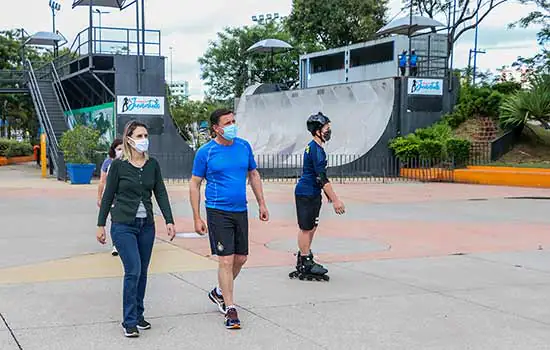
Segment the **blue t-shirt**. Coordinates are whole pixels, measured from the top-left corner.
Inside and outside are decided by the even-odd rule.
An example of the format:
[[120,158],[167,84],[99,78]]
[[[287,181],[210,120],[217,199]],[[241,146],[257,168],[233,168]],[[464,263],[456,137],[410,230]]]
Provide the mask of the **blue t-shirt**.
[[107,157],[103,163],[102,162],[101,171],[108,173],[109,168],[113,161],[114,160],[109,157],[108,158]]
[[321,173],[326,172],[327,163],[326,154],[323,148],[314,141],[311,141],[305,149],[303,161],[303,173],[296,186],[295,191],[295,195],[300,196],[317,196],[321,194],[321,187],[317,180],[318,177]]
[[205,178],[207,182],[205,193],[206,199],[205,206],[209,208],[232,212],[243,212],[247,210],[246,186],[248,172],[253,170],[257,167],[252,149],[248,142],[239,138],[235,138],[232,145],[228,146],[222,145],[213,140],[199,148],[195,156],[192,174],[198,177]]

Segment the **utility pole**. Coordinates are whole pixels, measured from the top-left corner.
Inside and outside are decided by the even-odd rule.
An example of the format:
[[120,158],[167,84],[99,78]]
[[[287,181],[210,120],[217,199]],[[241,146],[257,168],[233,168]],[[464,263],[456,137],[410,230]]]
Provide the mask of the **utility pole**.
[[169,47],[170,53],[170,81],[171,87],[173,84],[173,47],[171,46]]

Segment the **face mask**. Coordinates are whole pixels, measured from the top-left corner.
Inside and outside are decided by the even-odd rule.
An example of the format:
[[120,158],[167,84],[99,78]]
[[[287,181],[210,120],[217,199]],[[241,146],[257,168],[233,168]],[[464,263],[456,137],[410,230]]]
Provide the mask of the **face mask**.
[[236,124],[232,124],[223,128],[223,132],[224,130],[222,137],[229,141],[232,141],[237,135],[237,133],[238,129]]
[[149,140],[147,139],[135,140],[130,138],[134,144],[134,147],[137,151],[142,153],[147,152],[149,144]]
[[121,159],[123,152],[122,150],[115,150],[116,155],[115,158],[116,159]]
[[325,142],[329,141],[331,137],[331,131],[330,129],[326,131],[326,132],[322,134],[322,138],[323,138]]

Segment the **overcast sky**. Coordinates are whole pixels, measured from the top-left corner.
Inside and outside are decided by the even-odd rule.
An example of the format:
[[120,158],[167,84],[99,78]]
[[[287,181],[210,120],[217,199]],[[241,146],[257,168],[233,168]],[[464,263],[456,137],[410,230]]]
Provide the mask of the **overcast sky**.
[[[239,0],[235,1],[215,0],[203,0],[192,5],[192,1],[172,0],[145,0],[147,29],[161,29],[162,55],[170,57],[169,47],[173,46],[173,72],[174,80],[189,80],[192,98],[201,98],[203,86],[199,76],[201,71],[196,59],[203,54],[208,44],[224,26],[238,26],[252,23],[251,16],[256,14],[277,12],[282,15],[289,15],[291,7],[292,0]],[[478,67],[483,70],[499,68],[512,63],[517,56],[530,56],[537,52],[536,37],[537,28],[507,30],[507,24],[529,12],[532,8],[512,2],[502,5],[488,16],[479,27],[478,48],[488,52],[478,56]],[[22,27],[32,34],[37,31],[51,31],[52,23],[48,0],[1,0],[10,2],[9,6],[0,11],[0,29],[18,28]],[[58,0],[62,7],[56,18],[56,26],[72,43],[77,33],[88,25],[88,10],[85,6],[71,9],[73,0]],[[115,9],[102,8],[110,13],[102,15],[102,26],[121,27],[135,27],[135,14],[134,5],[121,12]],[[455,67],[467,66],[469,48],[473,48],[474,31],[464,35],[456,46]],[[390,0],[390,18],[399,13],[400,0]],[[98,15],[94,13],[94,22],[98,25]],[[170,66],[167,62],[167,71]]]

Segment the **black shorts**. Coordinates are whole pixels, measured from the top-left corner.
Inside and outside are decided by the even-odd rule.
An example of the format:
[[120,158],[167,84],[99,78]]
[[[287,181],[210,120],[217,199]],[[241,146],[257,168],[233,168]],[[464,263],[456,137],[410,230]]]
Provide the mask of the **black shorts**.
[[248,255],[248,212],[230,212],[216,209],[206,208],[209,237],[212,255],[227,256],[235,254],[242,255]]
[[321,195],[317,196],[295,196],[296,207],[298,223],[300,229],[304,231],[308,231],[313,229],[318,226],[319,220],[319,215],[322,204],[322,199]]

